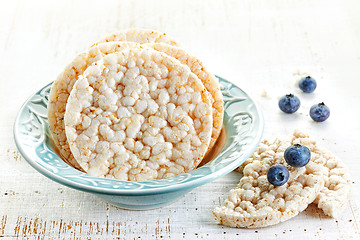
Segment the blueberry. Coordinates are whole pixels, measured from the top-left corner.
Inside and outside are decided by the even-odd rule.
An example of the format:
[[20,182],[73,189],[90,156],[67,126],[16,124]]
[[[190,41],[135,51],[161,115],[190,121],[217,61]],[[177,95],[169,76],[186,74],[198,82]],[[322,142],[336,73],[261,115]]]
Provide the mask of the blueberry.
[[310,160],[311,156],[310,150],[305,146],[298,144],[294,144],[286,149],[284,153],[284,157],[286,162],[291,166],[296,167],[302,167],[306,165]]
[[277,164],[279,165],[274,165],[270,167],[267,173],[267,178],[269,182],[270,183],[275,186],[279,186],[283,185],[288,181],[289,177],[289,172],[287,168],[283,165]]
[[330,112],[330,110],[323,102],[318,104],[313,105],[310,109],[310,116],[313,120],[317,122],[322,122],[329,118]]
[[315,79],[309,76],[302,78],[299,82],[299,87],[303,92],[307,93],[311,93],[316,89],[317,85]]
[[300,106],[300,102],[299,98],[295,96],[292,94],[288,94],[280,98],[279,103],[278,102],[279,107],[283,112],[288,113],[292,113],[296,112],[299,108]]

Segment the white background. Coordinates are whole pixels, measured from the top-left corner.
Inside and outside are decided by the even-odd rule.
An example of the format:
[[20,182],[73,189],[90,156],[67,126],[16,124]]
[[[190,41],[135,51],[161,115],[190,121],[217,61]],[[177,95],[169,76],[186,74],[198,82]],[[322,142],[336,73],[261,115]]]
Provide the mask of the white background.
[[[5,238],[56,239],[104,238],[135,239],[329,239],[360,239],[359,182],[360,93],[360,2],[355,0],[337,1],[290,0],[219,1],[126,1],[0,1],[0,101],[1,105],[0,136],[0,236]],[[118,209],[105,203],[94,196],[68,188],[51,181],[31,168],[19,154],[15,146],[12,135],[12,124],[21,105],[29,96],[54,79],[74,56],[110,32],[131,27],[153,28],[167,33],[182,42],[185,47],[204,62],[214,73],[235,83],[256,100],[264,113],[265,127],[264,137],[289,136],[296,127],[308,133],[320,144],[328,148],[340,157],[349,167],[352,177],[352,191],[347,207],[338,219],[328,218],[313,205],[298,216],[284,223],[271,227],[255,230],[227,228],[216,224],[211,213],[212,209],[222,203],[228,192],[239,180],[238,173],[232,173],[192,191],[176,202],[164,208],[148,211],[129,211]],[[278,98],[290,92],[299,96],[302,106],[296,114],[288,115],[280,112],[277,106]],[[331,117],[325,123],[313,123],[308,114],[310,106],[321,101],[325,102],[331,109]],[[302,94],[295,84],[301,74],[309,74],[317,80],[319,86],[313,94]]]

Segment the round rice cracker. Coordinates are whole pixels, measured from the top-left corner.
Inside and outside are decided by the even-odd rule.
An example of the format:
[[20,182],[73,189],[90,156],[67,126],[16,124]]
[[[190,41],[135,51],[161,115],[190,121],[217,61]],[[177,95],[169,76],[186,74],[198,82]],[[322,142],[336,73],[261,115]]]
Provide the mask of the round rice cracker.
[[105,42],[120,41],[124,41],[140,43],[142,44],[147,43],[163,43],[175,46],[177,46],[181,47],[181,45],[175,40],[164,33],[157,31],[146,29],[130,29],[128,30],[122,31],[108,35],[104,39],[100,40],[97,44]]
[[78,80],[78,76],[82,74],[88,66],[102,58],[102,56],[129,48],[141,48],[140,44],[128,42],[111,42],[109,43],[105,43],[99,44],[80,54],[69,64],[54,82],[51,89],[49,97],[48,112],[49,129],[50,129],[55,144],[63,160],[70,165],[80,170],[83,170],[74,158],[70,150],[66,137],[65,130],[64,117],[67,101],[74,84]]
[[86,52],[80,54],[66,67],[64,71],[53,84],[50,95],[50,99],[48,109],[49,126],[56,146],[57,146],[62,157],[68,164],[78,169],[82,170],[73,156],[68,145],[65,134],[65,129],[63,120],[65,111],[65,106],[69,95],[75,82],[80,74],[90,65],[104,55],[116,52],[128,48],[135,48],[150,47],[174,57],[190,67],[191,71],[197,75],[211,95],[210,96],[213,108],[213,129],[212,136],[208,150],[208,153],[215,143],[221,131],[223,116],[223,104],[222,95],[220,91],[219,85],[216,79],[203,65],[198,59],[188,54],[185,50],[160,43],[141,45],[129,42],[109,42],[98,44],[91,48]]
[[[324,179],[324,185],[321,189],[314,202],[326,215],[334,218],[338,217],[344,208],[348,200],[350,191],[350,176],[347,168],[343,162],[336,156],[328,150],[317,145],[316,141],[310,138],[310,136],[305,134],[298,130],[295,130],[292,137],[292,144],[298,143],[307,146],[311,152],[311,161],[312,161],[318,164],[323,168],[321,172]],[[260,144],[254,155],[259,155],[269,147],[269,141],[265,141]],[[237,170],[239,172],[243,172],[244,167],[248,164],[254,161],[255,157],[251,157],[242,164]]]
[[[285,161],[283,155],[287,147],[293,144],[298,143],[306,145],[301,138],[296,137],[289,141],[276,139],[274,142],[263,141],[255,153],[249,159],[243,170],[243,176],[235,189],[231,190],[229,195],[223,206],[215,208],[213,212],[218,222],[227,226],[242,228],[256,228],[270,226],[287,220],[295,216],[302,211],[311,203],[316,199],[324,185],[324,177],[325,171],[324,167],[312,158],[310,162],[305,166],[300,168],[291,167]],[[269,168],[276,164],[283,164],[289,169],[290,175],[289,180],[284,185],[277,187],[269,183],[267,179],[267,172]]]
[[72,153],[80,165],[89,175],[123,180],[138,181],[166,178],[194,170],[201,161],[209,146],[212,130],[212,111],[209,95],[202,83],[188,67],[182,64],[176,59],[152,49],[140,49],[133,48],[107,55],[88,68],[75,84],[68,100],[65,115],[65,128],[67,137]]
[[193,73],[201,80],[204,85],[206,89],[210,94],[213,110],[213,130],[208,152],[211,150],[220,134],[222,128],[223,122],[224,108],[223,103],[223,99],[219,83],[217,79],[208,69],[204,67],[203,63],[195,57],[190,54],[182,48],[171,46],[167,44],[161,43],[149,43],[144,46],[149,46],[154,49],[158,51],[166,53],[170,56],[175,58],[184,64],[188,66]]

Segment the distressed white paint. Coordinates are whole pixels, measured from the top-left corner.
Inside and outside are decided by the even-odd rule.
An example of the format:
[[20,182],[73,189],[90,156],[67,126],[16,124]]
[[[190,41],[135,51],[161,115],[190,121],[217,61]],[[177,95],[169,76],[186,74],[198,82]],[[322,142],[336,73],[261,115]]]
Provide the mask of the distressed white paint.
[[[23,1],[0,1],[0,100],[1,104],[0,137],[0,236],[5,238],[56,239],[112,238],[127,239],[295,239],[360,239],[360,205],[359,166],[360,158],[358,140],[360,132],[359,116],[360,89],[360,16],[358,12],[360,5],[358,1],[309,0],[299,1],[264,0],[246,1],[128,1]],[[154,28],[168,33],[179,40],[205,63],[215,73],[239,85],[257,101],[264,112],[266,125],[264,136],[290,135],[295,127],[305,130],[343,159],[349,167],[353,178],[352,191],[348,205],[339,219],[329,219],[313,206],[292,220],[269,228],[254,230],[226,228],[215,224],[211,213],[212,208],[220,203],[239,178],[238,173],[232,173],[216,181],[197,188],[170,206],[150,211],[127,211],[110,206],[93,196],[67,188],[49,180],[31,168],[19,155],[13,142],[12,126],[18,110],[27,97],[54,79],[64,66],[79,52],[85,49],[108,32],[129,27],[141,27]],[[277,98],[289,92],[297,93],[303,102],[300,110],[294,115],[281,114],[277,107]],[[318,81],[318,88],[314,94],[301,94],[295,84],[297,77],[293,74],[300,71],[311,73]],[[308,115],[309,106],[322,100],[331,107],[331,116],[327,122],[317,124],[311,121]]]

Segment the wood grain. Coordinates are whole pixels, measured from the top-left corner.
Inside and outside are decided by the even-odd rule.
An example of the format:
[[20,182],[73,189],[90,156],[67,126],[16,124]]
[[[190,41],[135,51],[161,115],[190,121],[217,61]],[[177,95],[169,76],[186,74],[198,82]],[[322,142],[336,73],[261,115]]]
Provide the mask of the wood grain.
[[[360,28],[359,1],[354,0],[286,1],[279,0],[231,1],[212,0],[208,1],[144,1],[31,1],[20,0],[16,1],[1,1],[0,14],[0,100],[2,108],[0,122],[0,238],[9,239],[240,239],[360,239],[360,212],[359,208],[360,192],[360,155],[358,151],[360,105]],[[296,127],[307,132],[340,157],[349,166],[353,182],[349,204],[338,219],[328,218],[313,205],[294,219],[275,226],[262,229],[234,229],[217,225],[210,211],[216,206],[221,204],[228,192],[238,182],[240,175],[234,172],[215,181],[195,189],[173,204],[162,208],[148,211],[129,211],[116,208],[91,195],[62,186],[44,177],[29,166],[16,149],[12,134],[12,127],[17,112],[27,97],[54,79],[72,58],[109,32],[130,27],[154,28],[163,31],[183,42],[184,46],[196,55],[215,73],[237,84],[254,98],[263,110],[266,124],[264,136],[271,137],[291,134]],[[297,94],[303,103],[297,114],[289,115],[280,113],[277,107],[278,97],[290,92]],[[331,115],[328,121],[318,124],[311,121],[308,115],[310,105],[323,101],[331,108]],[[296,82],[303,74],[310,74],[318,80],[318,87],[314,94],[303,94],[296,88]]]

